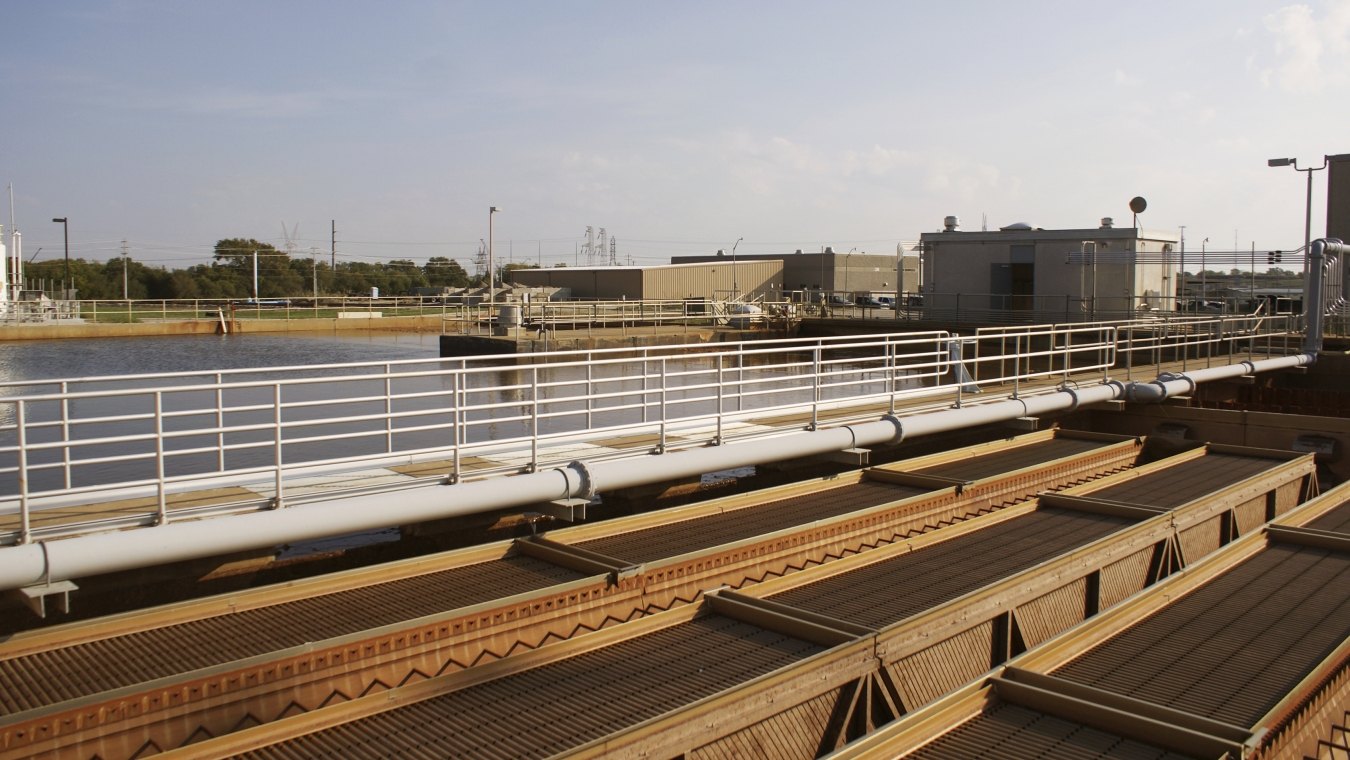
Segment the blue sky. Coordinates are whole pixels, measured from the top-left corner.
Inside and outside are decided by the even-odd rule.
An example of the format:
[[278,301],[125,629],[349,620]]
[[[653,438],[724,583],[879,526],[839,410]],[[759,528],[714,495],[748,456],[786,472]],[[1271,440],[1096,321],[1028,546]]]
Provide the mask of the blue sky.
[[[1023,222],[1048,228],[1091,227],[1104,215],[1128,225],[1130,197],[1148,198],[1141,227],[1186,230],[1189,248],[1292,248],[1302,244],[1305,177],[1265,163],[1283,155],[1320,165],[1322,155],[1350,152],[1350,0],[1298,3],[1233,0],[1105,2],[389,2],[10,2],[3,7],[7,41],[0,49],[0,184],[12,183],[25,257],[60,255],[60,216],[69,216],[72,255],[101,260],[117,255],[124,238],[137,260],[174,267],[206,262],[217,238],[249,236],[282,245],[282,224],[298,227],[298,249],[328,251],[330,220],[337,220],[339,258],[359,261],[448,255],[469,266],[494,204],[498,259],[573,263],[587,224],[609,229],[622,260],[648,264],[740,243],[741,253],[834,247],[888,253],[956,213],[967,230]],[[1324,174],[1314,182],[1314,237],[1325,216]]]

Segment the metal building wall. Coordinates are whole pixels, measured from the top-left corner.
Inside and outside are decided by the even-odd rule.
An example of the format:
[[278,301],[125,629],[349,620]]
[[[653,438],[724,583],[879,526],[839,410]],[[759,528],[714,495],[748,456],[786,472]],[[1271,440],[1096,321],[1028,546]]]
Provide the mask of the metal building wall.
[[747,298],[776,293],[782,281],[782,262],[777,260],[762,260],[740,261],[723,260],[715,262],[643,268],[645,298],[652,300],[675,300],[693,297],[720,299],[729,298],[738,293]]
[[1350,242],[1350,154],[1328,155],[1328,181],[1326,227],[1326,236]]
[[597,267],[581,268],[567,267],[512,271],[512,282],[523,286],[567,288],[574,299],[627,300],[677,300],[689,298],[726,299],[738,292],[747,298],[774,295],[781,289],[783,264],[777,260],[733,261],[724,259],[716,262],[648,267]]

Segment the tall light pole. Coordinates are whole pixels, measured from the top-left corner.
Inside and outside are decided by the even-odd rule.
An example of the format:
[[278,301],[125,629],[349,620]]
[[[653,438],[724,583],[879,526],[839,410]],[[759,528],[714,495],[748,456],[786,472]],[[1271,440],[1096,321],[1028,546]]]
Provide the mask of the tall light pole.
[[1180,246],[1179,283],[1179,305],[1178,303],[1179,310],[1184,311],[1186,307],[1185,301],[1186,291],[1185,254],[1186,250],[1185,245],[1185,225],[1179,227]]
[[68,298],[70,288],[72,284],[70,272],[69,251],[68,226],[68,218],[63,217],[61,218],[53,218],[52,222],[62,224],[65,244],[65,278],[63,288],[64,291],[62,296],[63,300]]
[[1305,244],[1304,248],[1305,260],[1305,275],[1306,269],[1307,256],[1310,246],[1311,211],[1312,173],[1327,168],[1327,158],[1324,154],[1322,166],[1317,167],[1299,168],[1295,158],[1277,158],[1268,160],[1268,167],[1292,166],[1297,171],[1307,173],[1306,207],[1305,212]]
[[732,253],[733,265],[733,289],[734,293],[733,298],[739,300],[738,274],[736,264],[736,248],[743,239],[741,236],[733,245]]
[[488,262],[488,301],[490,305],[494,302],[494,279],[495,275],[494,266],[493,235],[493,218],[496,213],[500,212],[500,208],[495,206],[491,206],[489,212]]
[[1206,275],[1206,256],[1207,244],[1210,238],[1206,237],[1202,241],[1202,253],[1201,278],[1201,309],[1208,305],[1208,299]]

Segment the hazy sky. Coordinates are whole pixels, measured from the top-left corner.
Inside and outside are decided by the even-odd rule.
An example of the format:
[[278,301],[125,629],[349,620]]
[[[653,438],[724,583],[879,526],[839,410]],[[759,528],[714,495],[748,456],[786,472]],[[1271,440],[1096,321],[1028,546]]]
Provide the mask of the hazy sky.
[[[1133,2],[458,2],[28,2],[0,2],[7,34],[0,48],[0,185],[12,183],[25,256],[59,257],[62,231],[50,218],[69,216],[72,255],[101,260],[117,255],[124,238],[138,260],[174,267],[206,262],[217,238],[252,237],[282,245],[282,225],[298,226],[298,249],[328,252],[330,220],[336,220],[340,260],[451,256],[469,267],[494,205],[498,259],[573,263],[587,224],[609,229],[624,262],[660,263],[675,255],[732,247],[753,253],[836,246],[887,254],[956,213],[967,230],[1024,222],[1048,228],[1093,227],[1103,215],[1129,225],[1128,199],[1139,194],[1149,201],[1141,227],[1185,231],[1190,248],[1293,248],[1302,244],[1306,175],[1266,166],[1267,158],[1289,156],[1316,167],[1324,154],[1350,153],[1350,1],[1140,0]],[[1314,238],[1325,222],[1325,173],[1314,174]]]

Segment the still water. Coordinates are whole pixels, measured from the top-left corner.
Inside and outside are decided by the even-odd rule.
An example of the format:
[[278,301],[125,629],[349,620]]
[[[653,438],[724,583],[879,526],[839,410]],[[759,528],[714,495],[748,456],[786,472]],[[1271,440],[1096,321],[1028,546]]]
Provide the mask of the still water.
[[[672,416],[703,415],[716,410],[707,385],[711,360],[695,354],[672,362],[666,392],[648,391],[642,363],[551,368],[545,384],[529,372],[495,365],[457,380],[448,375],[412,376],[388,381],[357,376],[353,369],[312,370],[320,381],[283,386],[286,463],[442,448],[453,444],[457,402],[464,442],[526,438],[533,434],[562,433],[642,421],[662,404]],[[272,385],[233,388],[222,392],[223,422],[233,432],[171,435],[175,432],[210,430],[217,425],[214,390],[164,393],[165,437],[153,427],[154,394],[74,400],[65,411],[67,418],[89,420],[62,432],[60,425],[37,426],[28,433],[28,444],[74,440],[98,442],[80,447],[78,458],[103,460],[61,467],[62,448],[29,452],[29,492],[155,478],[155,445],[178,453],[166,459],[169,476],[270,465],[274,461]],[[258,369],[228,378],[229,382],[269,380],[268,367],[413,360],[422,371],[438,367],[439,335],[410,333],[363,333],[347,335],[268,335],[196,336],[0,343],[0,445],[14,445],[15,404],[3,404],[3,397],[55,391],[55,386],[19,388],[14,383],[55,378],[96,378],[137,373],[183,373],[182,385],[210,382],[212,378],[187,374],[227,369]],[[801,374],[800,368],[783,366],[782,357],[757,359],[740,377],[760,375],[759,395],[744,399],[755,406],[810,399],[810,389],[768,385]],[[0,497],[18,492],[17,457],[5,456],[0,463]],[[56,401],[27,405],[24,413],[29,424],[63,419]],[[79,391],[142,387],[141,381],[96,381],[79,384]],[[841,395],[882,390],[882,379],[860,377],[858,383],[840,391]],[[598,389],[606,396],[598,402],[574,400]],[[102,441],[139,435],[139,441]],[[705,385],[684,393],[679,385]]]
[[0,342],[0,385],[27,380],[167,372],[171,373],[225,369],[411,359],[438,357],[439,338],[437,334],[372,332],[328,335],[302,334],[278,335],[190,336]]

